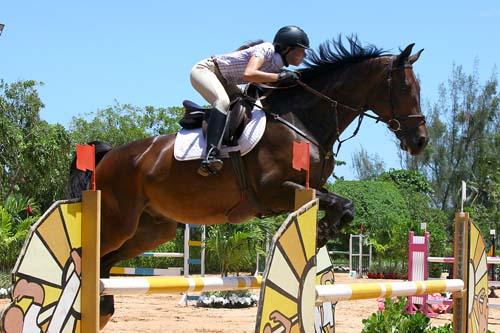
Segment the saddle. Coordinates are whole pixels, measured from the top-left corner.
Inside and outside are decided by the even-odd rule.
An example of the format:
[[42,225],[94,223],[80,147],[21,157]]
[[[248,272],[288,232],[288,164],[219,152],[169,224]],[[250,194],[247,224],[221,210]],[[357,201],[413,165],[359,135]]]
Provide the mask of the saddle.
[[[260,88],[254,85],[248,84],[242,93],[231,100],[228,116],[225,127],[223,140],[222,143],[228,146],[234,146],[238,144],[238,140],[242,133],[246,125],[251,120],[251,111],[253,110],[255,100],[259,99]],[[185,129],[191,129],[202,128],[204,136],[206,134],[207,124],[212,108],[201,106],[189,100],[184,100],[183,104],[185,111],[183,118],[179,122],[180,126]]]

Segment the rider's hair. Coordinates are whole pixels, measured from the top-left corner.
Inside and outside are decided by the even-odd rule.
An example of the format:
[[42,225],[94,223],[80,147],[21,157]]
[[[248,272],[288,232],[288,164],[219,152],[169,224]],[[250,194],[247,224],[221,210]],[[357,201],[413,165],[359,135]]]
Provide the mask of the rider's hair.
[[236,50],[236,51],[240,51],[251,47],[262,43],[265,41],[261,39],[259,39],[257,40],[247,41],[237,49]]

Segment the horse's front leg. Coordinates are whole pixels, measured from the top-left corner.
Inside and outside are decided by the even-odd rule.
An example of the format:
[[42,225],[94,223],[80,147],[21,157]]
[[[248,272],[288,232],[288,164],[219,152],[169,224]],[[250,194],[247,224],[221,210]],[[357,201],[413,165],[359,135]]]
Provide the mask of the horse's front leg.
[[[323,246],[343,227],[353,220],[354,216],[354,207],[352,201],[330,192],[323,188],[316,191],[316,196],[319,200],[319,209],[325,211],[325,216],[318,221],[317,242],[317,247],[319,248]],[[299,184],[289,181],[288,181],[283,184],[285,188],[292,189],[304,189],[305,187]]]
[[319,200],[319,209],[325,211],[325,216],[318,221],[317,244],[318,248],[323,246],[339,232],[342,228],[353,220],[355,212],[354,206],[352,201],[346,198],[342,197],[323,188],[316,192],[317,197]]

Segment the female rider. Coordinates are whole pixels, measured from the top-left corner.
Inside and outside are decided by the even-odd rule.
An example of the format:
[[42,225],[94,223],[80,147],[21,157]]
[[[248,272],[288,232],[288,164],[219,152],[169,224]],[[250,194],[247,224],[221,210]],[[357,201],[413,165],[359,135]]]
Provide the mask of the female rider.
[[273,43],[265,42],[254,43],[243,47],[234,52],[205,59],[196,64],[191,71],[190,78],[193,86],[210,104],[213,108],[208,122],[206,155],[197,172],[203,176],[215,175],[222,168],[223,162],[218,156],[230,102],[229,96],[233,96],[239,92],[237,85],[250,82],[255,83],[268,83],[272,82],[285,83],[292,83],[299,79],[298,74],[292,71],[282,70],[289,65],[299,66],[305,57],[305,49],[309,48],[309,40],[307,34],[299,27],[290,25],[279,29],[274,38]]

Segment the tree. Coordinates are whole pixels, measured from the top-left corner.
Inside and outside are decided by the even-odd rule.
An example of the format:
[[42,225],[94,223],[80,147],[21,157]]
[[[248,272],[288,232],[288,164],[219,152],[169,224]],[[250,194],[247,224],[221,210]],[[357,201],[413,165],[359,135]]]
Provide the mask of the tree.
[[433,208],[431,204],[431,199],[433,192],[431,185],[424,175],[417,171],[411,170],[391,170],[380,175],[379,180],[392,182],[399,190],[405,202],[408,211],[409,217],[412,222],[408,231],[413,231],[418,235],[424,234],[420,227],[420,223],[426,223],[427,227],[426,229],[431,235],[431,254],[441,256],[447,251],[448,255],[452,255],[452,249],[445,245],[452,243],[453,235],[453,221],[447,216],[446,212]]
[[[425,174],[429,180],[434,191],[433,204],[451,215],[459,206],[461,180],[467,181],[475,191],[474,202],[494,211],[498,212],[498,184],[500,172],[500,162],[498,158],[498,154],[500,143],[499,108],[500,96],[497,89],[498,83],[495,71],[483,85],[479,81],[478,66],[476,61],[472,74],[466,74],[461,66],[453,66],[451,76],[448,81],[447,85],[442,84],[439,89],[439,100],[429,107],[428,116],[429,144],[422,156],[414,158],[410,158],[403,163],[407,166],[412,166]],[[498,219],[487,222],[493,225]],[[498,213],[492,214],[498,218]]]
[[360,151],[352,155],[352,162],[354,166],[357,176],[358,180],[367,180],[374,179],[378,176],[383,172],[385,167],[383,161],[378,154],[371,156],[368,153],[363,147]]
[[17,82],[9,85],[2,80],[0,82],[0,172],[1,186],[0,199],[2,202],[5,198],[16,190],[16,185],[22,181],[24,176],[23,169],[25,146],[25,139],[31,132],[34,125],[39,119],[39,113],[43,105],[36,90],[37,82],[32,81]]
[[166,108],[155,108],[151,106],[139,107],[128,104],[122,104],[116,103],[114,106],[99,110],[95,114],[89,113],[83,116],[73,117],[70,127],[72,134],[73,143],[84,143],[96,140],[104,141],[113,146],[123,145],[132,141],[146,138],[157,135],[176,132],[179,128],[178,121],[183,113],[183,109],[178,107]]
[[355,233],[359,233],[360,225],[364,226],[365,232],[369,237],[370,242],[379,249],[384,249],[385,253],[378,253],[386,258],[390,258],[400,262],[405,260],[406,248],[400,245],[406,243],[407,234],[411,227],[412,222],[409,217],[408,210],[401,194],[396,186],[390,182],[384,181],[338,181],[334,184],[329,186],[330,189],[339,194],[352,200],[356,211],[355,218],[352,224],[344,230],[346,234]]
[[406,262],[408,231],[414,231],[421,235],[420,223],[427,222],[427,230],[431,232],[433,239],[432,253],[443,253],[446,248],[446,241],[449,237],[446,231],[451,223],[445,214],[431,207],[429,195],[431,191],[430,185],[423,175],[413,171],[399,170],[392,170],[383,174],[375,180],[365,181],[339,181],[328,185],[329,189],[353,201],[356,213],[354,221],[343,231],[347,234],[352,233],[359,233],[360,226],[363,225],[371,243],[379,250],[378,255],[395,262]]
[[25,196],[33,199],[45,209],[55,200],[61,198],[69,162],[70,142],[68,133],[60,124],[52,125],[40,119],[40,111],[44,106],[38,95],[37,87],[41,84],[35,81],[21,81],[10,84],[0,81],[0,176],[1,183],[0,190],[0,202],[4,201],[9,195],[19,192]]

